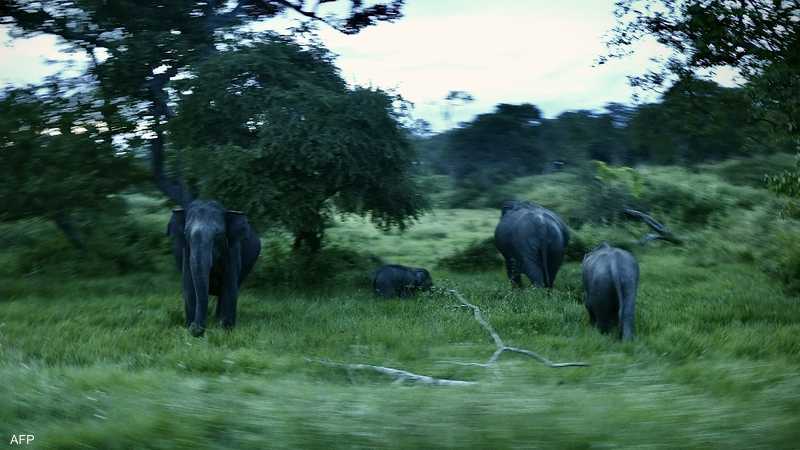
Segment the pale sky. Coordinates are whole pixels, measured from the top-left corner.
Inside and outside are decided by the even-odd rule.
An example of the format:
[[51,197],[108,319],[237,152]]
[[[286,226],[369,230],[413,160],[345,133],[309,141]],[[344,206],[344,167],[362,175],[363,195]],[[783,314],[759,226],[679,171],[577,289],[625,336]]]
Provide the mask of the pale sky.
[[[599,109],[608,102],[630,103],[632,91],[625,76],[643,73],[649,58],[663,52],[656,44],[644,44],[634,56],[593,67],[595,61],[604,51],[603,36],[614,24],[612,0],[406,0],[405,17],[394,23],[383,23],[366,29],[354,36],[346,36],[324,26],[320,27],[320,38],[338,56],[337,63],[348,82],[394,90],[415,105],[413,116],[429,120],[437,131],[471,119],[476,114],[491,111],[497,103],[534,103],[550,118],[566,110],[583,109]],[[54,39],[44,36],[22,41],[11,42],[6,31],[0,27],[0,85],[37,82],[45,75],[63,70],[64,64],[44,65],[45,58],[67,61],[76,55],[65,55],[57,50]],[[452,119],[444,120],[444,97],[452,90],[467,91],[475,97],[473,104],[452,108]]]

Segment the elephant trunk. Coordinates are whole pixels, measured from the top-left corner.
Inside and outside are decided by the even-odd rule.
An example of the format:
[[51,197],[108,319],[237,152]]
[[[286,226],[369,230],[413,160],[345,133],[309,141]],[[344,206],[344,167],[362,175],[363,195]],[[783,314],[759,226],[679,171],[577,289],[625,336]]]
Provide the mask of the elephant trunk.
[[190,326],[190,331],[193,336],[201,336],[205,331],[208,307],[209,295],[209,280],[213,259],[213,235],[202,231],[190,233],[192,251],[190,257],[190,267],[194,288],[196,295],[196,308],[194,316],[194,321]]

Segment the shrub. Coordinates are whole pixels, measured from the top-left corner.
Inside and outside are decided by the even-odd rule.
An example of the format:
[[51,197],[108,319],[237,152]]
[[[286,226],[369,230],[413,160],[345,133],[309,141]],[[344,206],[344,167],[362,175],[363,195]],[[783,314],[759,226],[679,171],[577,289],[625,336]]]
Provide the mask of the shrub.
[[753,158],[739,158],[733,159],[708,167],[708,169],[716,173],[723,179],[735,185],[746,185],[763,188],[766,184],[765,180],[765,176],[779,173],[793,168],[795,162],[792,155],[785,153],[778,153],[768,156],[761,156]]
[[288,236],[284,238],[262,239],[262,250],[248,284],[253,286],[316,287],[331,283],[368,286],[371,281],[373,271],[384,263],[378,257],[335,246],[325,247],[315,254],[294,252],[289,245],[291,241]]
[[45,222],[41,223],[35,236],[28,236],[27,239],[36,239],[29,245],[19,247],[16,253],[16,265],[15,272],[19,275],[39,273],[89,277],[125,274],[135,272],[155,272],[163,270],[168,263],[171,247],[163,230],[141,223],[131,214],[114,215],[102,214],[92,214],[81,217],[75,222],[80,224],[80,233],[86,248],[80,251],[70,244],[53,225]]
[[713,214],[724,214],[729,206],[724,197],[713,190],[713,186],[703,185],[699,179],[697,185],[689,186],[659,179],[647,179],[641,200],[648,209],[655,210],[666,216],[690,225],[700,226],[708,224]]
[[570,239],[567,247],[565,251],[565,261],[570,262],[581,262],[585,254],[590,251],[592,247],[586,240],[583,234],[574,230],[570,230]]
[[481,271],[494,270],[503,265],[503,260],[500,254],[497,250],[493,238],[488,238],[483,240],[474,242],[465,248],[449,256],[440,259],[437,264],[437,268],[460,272]]
[[798,239],[799,232],[796,228],[792,230],[783,230],[776,233],[772,240],[772,245],[764,249],[760,259],[762,268],[769,274],[782,282],[787,290],[792,293],[800,293],[800,239]]

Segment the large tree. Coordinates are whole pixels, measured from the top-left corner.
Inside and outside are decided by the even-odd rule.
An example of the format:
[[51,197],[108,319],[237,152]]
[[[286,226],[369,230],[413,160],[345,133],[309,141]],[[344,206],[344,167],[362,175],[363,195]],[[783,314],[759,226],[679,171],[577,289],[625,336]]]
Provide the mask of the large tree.
[[546,162],[546,157],[537,140],[542,119],[539,109],[532,104],[499,104],[494,112],[478,115],[475,119],[450,133],[446,149],[446,153],[452,169],[452,174],[458,183],[485,188],[509,181],[513,177],[534,173],[540,170]]
[[[346,3],[334,0],[241,0],[232,2],[224,0],[136,0],[56,0],[44,2],[33,2],[22,0],[3,0],[0,4],[0,24],[10,25],[14,36],[25,37],[43,33],[56,35],[72,51],[83,52],[91,58],[87,79],[98,82],[99,99],[97,111],[108,116],[121,110],[140,125],[139,133],[148,140],[154,179],[159,189],[177,203],[184,204],[192,197],[181,177],[165,173],[166,126],[176,115],[169,85],[176,76],[191,73],[194,67],[220,51],[220,40],[226,35],[236,34],[243,25],[292,11],[310,20],[322,21],[344,33],[354,33],[378,21],[400,18],[403,0],[368,4],[361,0],[351,0]],[[111,133],[121,136],[125,130],[112,128]]]
[[[643,105],[637,109],[628,126],[628,136],[633,155],[638,160],[666,164],[694,163],[725,158],[744,154],[748,149],[748,139],[762,135],[757,123],[752,123],[751,104],[742,89],[722,87],[713,82],[689,78],[677,82],[663,95],[660,103]],[[768,146],[759,151],[773,150]]]
[[233,47],[210,58],[196,68],[196,77],[180,81],[176,86],[181,93],[176,118],[171,121],[169,130],[174,144],[182,149],[190,185],[203,195],[219,199],[231,207],[243,209],[258,223],[283,225],[295,235],[295,248],[315,251],[320,248],[325,227],[334,211],[369,215],[378,226],[404,226],[408,217],[416,217],[424,203],[409,173],[416,156],[399,124],[393,103],[398,99],[380,90],[348,87],[333,64],[331,55],[322,47],[313,45],[303,47],[285,38],[273,37],[242,46]]

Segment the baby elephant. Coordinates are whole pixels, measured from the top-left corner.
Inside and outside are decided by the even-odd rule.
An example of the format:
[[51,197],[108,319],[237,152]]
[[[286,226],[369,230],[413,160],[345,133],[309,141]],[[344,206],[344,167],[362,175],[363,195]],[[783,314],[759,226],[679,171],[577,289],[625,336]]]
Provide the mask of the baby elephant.
[[374,274],[373,283],[373,287],[376,294],[386,298],[399,297],[403,298],[411,296],[418,290],[422,290],[429,289],[432,285],[432,279],[430,274],[426,269],[420,268],[415,268],[391,264],[380,267]]
[[582,265],[585,305],[588,311],[591,323],[599,328],[601,332],[606,333],[610,331],[612,327],[618,325],[623,340],[631,340],[634,336],[634,328],[635,306],[639,276],[639,269],[637,261],[631,253],[604,243],[584,257]]

